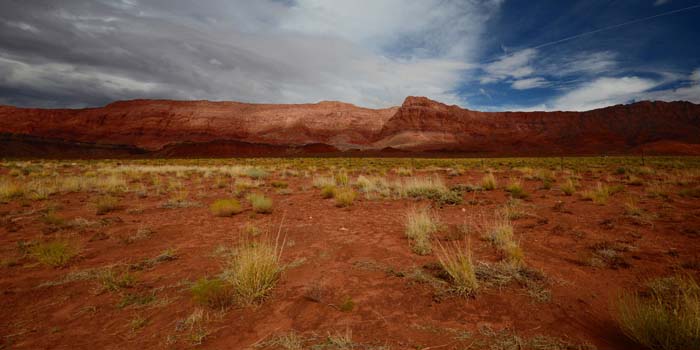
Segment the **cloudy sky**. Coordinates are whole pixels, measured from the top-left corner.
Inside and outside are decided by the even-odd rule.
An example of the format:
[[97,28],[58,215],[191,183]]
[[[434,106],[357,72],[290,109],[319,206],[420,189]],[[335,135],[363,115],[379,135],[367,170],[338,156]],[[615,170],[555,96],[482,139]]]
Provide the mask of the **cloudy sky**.
[[583,110],[646,99],[700,101],[700,1],[671,0],[351,0],[0,0],[0,104],[46,107],[77,107],[100,106],[115,100],[149,98],[227,100],[264,103],[297,103],[338,100],[368,107],[386,107],[400,104],[407,95],[427,96],[443,102],[481,110]]

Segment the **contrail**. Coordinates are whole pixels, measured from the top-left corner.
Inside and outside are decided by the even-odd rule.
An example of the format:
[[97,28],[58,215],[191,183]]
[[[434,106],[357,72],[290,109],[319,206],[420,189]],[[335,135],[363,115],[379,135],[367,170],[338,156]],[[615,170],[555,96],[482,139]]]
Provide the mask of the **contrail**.
[[530,48],[536,49],[572,40],[580,37],[589,35],[633,24],[645,21],[652,19],[669,15],[690,10],[697,8],[700,8],[700,4],[695,5],[684,8],[666,12],[655,15],[642,18],[610,26],[579,34],[568,37],[554,41],[549,42]]

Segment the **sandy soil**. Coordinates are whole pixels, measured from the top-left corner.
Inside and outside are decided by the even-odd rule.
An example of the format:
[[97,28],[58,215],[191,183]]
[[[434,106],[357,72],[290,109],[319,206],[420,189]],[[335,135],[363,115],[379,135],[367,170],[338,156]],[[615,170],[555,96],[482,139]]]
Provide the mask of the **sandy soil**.
[[[0,253],[5,261],[0,269],[0,348],[37,349],[145,349],[198,347],[208,349],[276,348],[271,341],[292,331],[321,348],[333,348],[328,336],[351,334],[355,349],[451,349],[505,347],[506,333],[528,339],[539,336],[557,337],[575,344],[589,343],[600,349],[637,349],[618,329],[611,313],[611,301],[624,288],[634,289],[650,277],[671,275],[683,269],[697,276],[700,265],[700,199],[678,196],[678,191],[687,186],[669,185],[668,198],[649,198],[644,186],[633,186],[611,170],[603,173],[583,172],[579,187],[590,188],[598,181],[625,186],[602,206],[582,199],[579,193],[567,197],[559,190],[562,174],[551,189],[542,189],[540,180],[523,180],[529,196],[521,205],[527,215],[514,221],[515,234],[525,253],[526,265],[545,274],[544,289],[552,294],[550,300],[536,300],[525,286],[515,283],[499,288],[482,288],[473,299],[439,293],[431,284],[410,276],[413,270],[430,274],[430,264],[437,261],[434,254],[419,256],[412,252],[404,233],[404,216],[409,207],[434,205],[428,200],[392,199],[369,200],[360,195],[349,208],[336,207],[332,199],[322,199],[311,178],[288,176],[289,194],[282,194],[268,184],[280,174],[265,180],[268,185],[257,189],[274,199],[273,214],[254,214],[245,200],[245,211],[232,217],[215,217],[209,210],[210,202],[231,196],[229,187],[216,189],[212,179],[191,178],[182,180],[199,207],[161,208],[170,195],[150,191],[144,199],[129,191],[120,196],[120,209],[98,216],[92,204],[98,193],[76,193],[50,196],[49,200],[13,201],[0,205]],[[289,264],[270,296],[256,307],[232,307],[224,312],[205,308],[204,338],[201,345],[193,345],[193,330],[183,326],[185,319],[202,306],[195,305],[188,287],[198,278],[220,274],[226,263],[221,247],[231,247],[241,240],[247,224],[276,229],[281,223],[286,242],[282,259]],[[502,189],[465,193],[464,204],[434,208],[444,226],[437,239],[445,239],[454,228],[480,213],[490,214],[509,200],[509,194]],[[80,244],[81,252],[64,268],[47,267],[20,253],[19,242],[48,240],[65,236]],[[95,278],[60,282],[78,272],[113,265],[130,269],[137,279],[136,285],[116,292],[102,291]],[[80,227],[57,228],[41,220],[41,209],[51,204],[57,206],[56,215],[67,220],[83,218],[91,222]],[[471,246],[477,261],[494,263],[499,257],[493,246],[478,237],[472,237]],[[473,169],[455,177],[437,170],[449,185],[480,182],[485,172]],[[612,264],[588,264],[597,246],[616,248],[619,257]],[[643,218],[626,215],[624,201],[633,196],[646,214]],[[126,296],[150,294],[156,297],[144,305],[119,306]],[[134,266],[172,248],[175,258]],[[501,186],[518,173],[509,169],[495,172]],[[320,302],[308,299],[309,289],[315,287],[323,292]],[[337,306],[350,298],[355,304],[351,311],[341,311]],[[658,175],[643,175],[646,182]],[[138,231],[152,233],[138,238]]]

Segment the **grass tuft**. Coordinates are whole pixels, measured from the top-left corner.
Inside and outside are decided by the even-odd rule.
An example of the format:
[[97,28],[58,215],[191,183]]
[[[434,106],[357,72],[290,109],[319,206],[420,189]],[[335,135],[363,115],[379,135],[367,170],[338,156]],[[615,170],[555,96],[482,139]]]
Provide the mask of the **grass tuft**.
[[422,255],[426,255],[432,253],[431,235],[438,231],[438,220],[426,208],[420,209],[413,208],[406,214],[405,233],[409,240],[413,251],[417,254]]
[[353,189],[349,188],[340,188],[334,190],[333,195],[336,201],[335,205],[339,207],[346,207],[351,205],[356,197],[356,193]]
[[235,295],[241,304],[245,305],[249,305],[259,301],[266,297],[275,285],[282,271],[281,260],[281,256],[285,242],[279,242],[279,231],[277,237],[273,242],[270,238],[261,240],[258,242],[251,242],[241,245],[234,256],[231,259],[229,267],[225,273],[227,281],[231,283]]
[[248,196],[248,200],[249,200],[253,208],[256,213],[271,213],[273,206],[273,200],[261,194],[253,193]]
[[213,214],[220,217],[227,217],[232,216],[241,212],[242,212],[242,208],[239,202],[235,199],[220,199],[211,204],[210,209]]
[[453,286],[453,291],[460,295],[466,296],[473,295],[476,291],[478,287],[478,283],[472,258],[471,250],[468,243],[464,242],[464,246],[460,246],[458,243],[454,242],[451,246],[445,247],[438,243],[440,248],[436,253],[439,261],[443,268],[447,273]]
[[629,338],[650,349],[676,350],[687,349],[700,349],[700,288],[695,280],[690,276],[665,278],[654,280],[649,283],[649,291],[645,293],[635,292],[624,292],[618,298],[614,306],[617,320],[621,329]]
[[56,267],[62,267],[68,264],[68,263],[78,252],[78,248],[66,241],[60,240],[38,243],[32,246],[29,251],[31,256],[41,263],[44,264]]
[[228,282],[218,278],[206,279],[208,278],[201,278],[193,284],[190,290],[196,303],[213,308],[225,309],[233,303],[234,299],[233,288]]

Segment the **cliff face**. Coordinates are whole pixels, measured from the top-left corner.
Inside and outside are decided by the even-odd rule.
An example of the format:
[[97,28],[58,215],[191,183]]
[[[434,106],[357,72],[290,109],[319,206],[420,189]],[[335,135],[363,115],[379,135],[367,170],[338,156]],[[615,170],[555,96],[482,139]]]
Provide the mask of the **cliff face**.
[[117,153],[124,156],[230,156],[332,154],[350,150],[380,155],[383,150],[403,150],[402,155],[417,152],[445,152],[469,155],[533,155],[623,153],[638,152],[642,146],[647,153],[679,154],[700,154],[700,105],[684,102],[642,102],[583,112],[479,112],[446,105],[421,97],[408,97],[402,106],[384,109],[367,109],[340,102],[290,105],[250,104],[231,102],[143,100],[118,102],[99,108],[75,110],[26,109],[0,105],[0,156],[39,156],[48,151],[59,157],[63,148],[71,158],[86,149],[85,155]]

